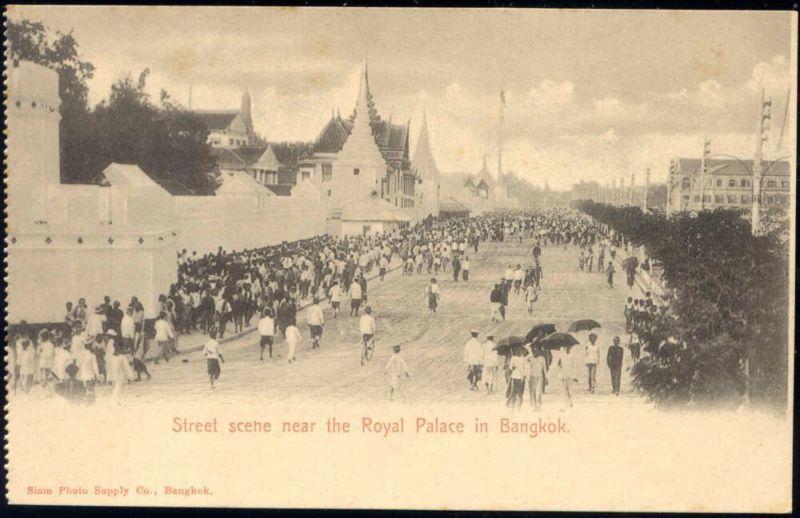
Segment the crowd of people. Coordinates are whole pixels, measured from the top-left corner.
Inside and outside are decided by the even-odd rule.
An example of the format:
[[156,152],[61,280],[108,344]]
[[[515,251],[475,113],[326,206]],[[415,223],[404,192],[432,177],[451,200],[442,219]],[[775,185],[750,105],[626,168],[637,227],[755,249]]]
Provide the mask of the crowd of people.
[[[400,268],[402,276],[431,275],[425,294],[430,313],[437,314],[441,295],[436,275],[452,273],[453,282],[470,282],[471,257],[484,241],[523,240],[533,243],[530,264],[508,264],[490,293],[491,322],[505,321],[509,295],[522,296],[531,315],[543,281],[542,248],[574,244],[580,248],[580,270],[601,269],[607,255],[613,260],[616,249],[603,228],[588,217],[561,208],[542,212],[491,213],[468,219],[432,220],[384,233],[337,238],[325,235],[290,243],[237,252],[222,251],[201,255],[181,250],[177,260],[178,281],[158,301],[154,319],[145,319],[145,308],[135,295],[125,305],[107,296],[91,310],[85,299],[66,303],[63,321],[37,329],[22,322],[9,333],[9,370],[13,390],[28,391],[35,383],[71,398],[92,401],[95,386],[113,383],[115,400],[127,382],[151,378],[147,363],[167,362],[180,353],[180,336],[197,332],[210,336],[203,349],[211,386],[220,375],[220,341],[231,331],[238,334],[255,323],[260,340],[260,359],[272,358],[274,342],[279,335],[288,345],[287,362],[294,363],[296,350],[303,339],[298,323],[298,311],[303,306],[312,348],[321,347],[325,317],[321,304],[327,301],[333,318],[338,318],[343,301],[350,315],[357,318],[368,305],[368,278],[383,282],[391,268]],[[624,312],[632,334],[639,334],[654,308],[643,301],[632,301]],[[496,384],[491,357],[483,373],[489,392]],[[516,367],[507,369],[508,387],[519,374]],[[386,369],[398,372],[405,363],[398,359]],[[530,359],[539,358],[539,352],[531,350]],[[471,373],[475,385],[480,374]]]

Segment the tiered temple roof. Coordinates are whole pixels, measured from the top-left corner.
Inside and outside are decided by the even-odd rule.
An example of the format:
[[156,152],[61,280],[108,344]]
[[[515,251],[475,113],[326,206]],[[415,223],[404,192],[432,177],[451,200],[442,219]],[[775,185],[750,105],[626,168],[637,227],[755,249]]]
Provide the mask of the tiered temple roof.
[[[362,78],[365,84],[370,127],[374,139],[388,165],[396,169],[405,170],[410,169],[409,158],[409,131],[410,121],[404,125],[393,124],[391,120],[383,120],[377,111],[373,96],[369,89],[367,67],[366,62]],[[320,133],[314,145],[314,153],[338,153],[341,149],[352,131],[356,113],[355,109],[348,118],[343,118],[338,113],[332,117]]]

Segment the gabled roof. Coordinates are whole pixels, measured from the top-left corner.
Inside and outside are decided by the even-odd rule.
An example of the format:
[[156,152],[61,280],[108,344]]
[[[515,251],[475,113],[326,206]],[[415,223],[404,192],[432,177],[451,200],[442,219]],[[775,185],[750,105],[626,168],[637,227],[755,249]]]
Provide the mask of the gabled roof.
[[234,110],[235,111],[196,111],[192,113],[202,121],[209,131],[222,130],[226,130],[239,112]]
[[252,168],[261,169],[269,171],[278,171],[283,165],[277,158],[271,145],[268,145]]
[[[743,176],[751,176],[754,161],[751,159],[741,161],[734,159],[708,159],[708,173],[714,175]],[[784,159],[780,161],[764,161],[764,166],[767,170],[767,175],[772,176],[790,176],[790,163]],[[701,167],[701,159],[695,158],[677,158],[678,170],[681,174],[695,174],[699,172]]]
[[433,157],[430,145],[427,127],[427,119],[424,113],[419,136],[415,151],[413,162],[414,167],[417,171],[418,177],[433,180],[435,184],[441,181],[441,175]]
[[265,151],[262,147],[241,147],[239,148],[211,148],[211,154],[220,169],[242,170],[246,169],[256,163]]
[[482,168],[477,175],[479,179],[483,180],[488,187],[494,186],[494,180],[491,173],[489,171],[486,164],[486,156],[484,155]]
[[343,146],[354,124],[350,121],[337,116],[330,120],[323,129],[315,141],[314,148],[314,153],[338,153]]
[[221,176],[221,184],[217,190],[216,195],[233,194],[245,194],[254,193],[260,195],[272,196],[274,193],[254,179],[251,175],[243,171],[224,172]]

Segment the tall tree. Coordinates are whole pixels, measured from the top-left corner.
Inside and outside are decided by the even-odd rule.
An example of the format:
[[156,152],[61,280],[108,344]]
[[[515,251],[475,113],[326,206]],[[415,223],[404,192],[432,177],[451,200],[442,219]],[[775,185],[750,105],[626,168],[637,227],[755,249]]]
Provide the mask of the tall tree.
[[70,183],[86,183],[91,181],[99,166],[98,157],[93,149],[98,137],[95,126],[92,122],[88,105],[88,88],[87,81],[92,78],[95,68],[91,63],[80,59],[77,42],[72,33],[55,32],[53,36],[42,23],[25,20],[16,21],[8,19],[6,33],[10,57],[34,62],[56,70],[59,74],[59,92],[61,99],[61,173],[62,181]]

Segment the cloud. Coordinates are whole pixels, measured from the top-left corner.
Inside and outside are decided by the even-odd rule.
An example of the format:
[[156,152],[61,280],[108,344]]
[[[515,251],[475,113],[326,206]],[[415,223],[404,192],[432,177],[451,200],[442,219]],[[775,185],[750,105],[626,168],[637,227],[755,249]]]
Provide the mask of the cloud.
[[533,106],[540,109],[545,109],[561,107],[573,100],[575,87],[574,83],[567,81],[559,82],[549,79],[545,79],[528,91],[526,100]]

